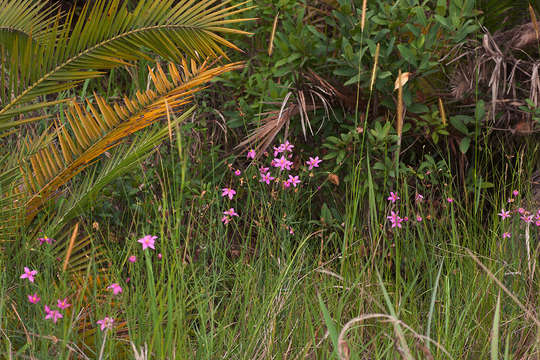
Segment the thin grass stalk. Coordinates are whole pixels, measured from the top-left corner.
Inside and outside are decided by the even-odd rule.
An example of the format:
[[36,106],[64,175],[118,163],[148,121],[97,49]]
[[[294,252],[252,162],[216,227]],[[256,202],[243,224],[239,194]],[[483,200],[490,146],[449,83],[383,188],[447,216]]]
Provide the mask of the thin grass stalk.
[[378,59],[380,51],[380,43],[377,43],[376,49],[374,62],[370,84],[370,94],[372,93],[374,84],[375,82],[377,69],[378,63]]
[[62,270],[65,272],[67,268],[71,254],[73,249],[74,243],[78,233],[79,223],[76,223],[76,224],[72,233],[66,255],[63,265]]
[[279,14],[279,10],[275,16],[272,28],[272,30],[269,42],[268,53],[268,55],[270,58],[273,52],[273,45],[276,31],[277,27],[278,20]]
[[398,75],[398,91],[397,114],[397,127],[396,125],[397,133],[397,147],[395,155],[395,172],[396,182],[399,178],[399,157],[400,153],[402,136],[403,122],[403,92],[402,73],[400,68]]
[[367,0],[363,0],[362,7],[361,24],[361,32],[363,33],[365,25],[366,14],[367,8]]

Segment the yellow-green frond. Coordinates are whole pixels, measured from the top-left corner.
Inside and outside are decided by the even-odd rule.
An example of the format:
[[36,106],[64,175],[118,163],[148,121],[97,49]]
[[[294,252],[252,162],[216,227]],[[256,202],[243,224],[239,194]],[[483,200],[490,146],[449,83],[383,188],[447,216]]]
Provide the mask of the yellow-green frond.
[[184,62],[182,71],[169,63],[169,76],[157,65],[155,70],[150,71],[155,88],[140,92],[132,99],[124,98],[124,104],[109,105],[104,98],[95,95],[95,104],[88,102],[86,106],[74,102],[64,114],[68,123],[57,127],[56,140],[47,147],[35,152],[30,158],[30,171],[22,171],[27,184],[35,180],[35,186],[29,186],[36,189],[29,198],[26,205],[30,216],[46,201],[55,196],[61,187],[105,152],[118,144],[129,135],[150,125],[165,116],[167,111],[166,103],[174,111],[182,108],[191,101],[192,94],[201,89],[203,84],[225,72],[241,68],[242,63],[233,63],[212,68],[206,61],[199,67],[193,62],[190,67]]

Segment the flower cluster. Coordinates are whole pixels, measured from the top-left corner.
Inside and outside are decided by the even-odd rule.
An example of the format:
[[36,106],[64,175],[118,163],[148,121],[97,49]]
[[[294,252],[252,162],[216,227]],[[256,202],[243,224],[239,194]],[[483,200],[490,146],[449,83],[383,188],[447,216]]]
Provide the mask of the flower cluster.
[[[402,222],[406,222],[410,219],[406,216],[402,218],[399,216],[398,211],[391,210],[391,215],[387,216],[387,218],[391,224],[391,228],[402,228]],[[397,202],[401,199],[397,193],[391,191],[387,199],[391,204],[395,204]],[[415,201],[417,204],[423,202],[424,197],[421,193],[416,193],[415,197]],[[421,215],[417,214],[415,218],[417,222],[421,222],[423,219]]]
[[[275,183],[280,183],[283,189],[293,188],[297,188],[302,182],[300,175],[292,174],[282,174],[286,171],[292,171],[295,163],[291,160],[293,156],[293,149],[296,147],[288,141],[286,141],[278,146],[273,146],[273,158],[268,167],[261,164],[259,168],[259,182],[268,185]],[[221,220],[224,225],[228,224],[235,217],[241,216],[232,207],[223,212]],[[226,197],[231,201],[237,195],[237,191],[229,186],[221,189],[221,197]],[[314,168],[317,168],[322,161],[317,155],[306,160],[307,170],[310,171]],[[257,157],[257,153],[254,149],[250,149],[247,153],[246,157],[254,162]],[[228,165],[237,177],[242,174],[242,170],[232,168],[232,165]],[[277,169],[279,172],[272,173],[271,169]],[[294,234],[292,228],[288,230],[290,234]],[[244,179],[240,177],[240,183],[243,184]],[[265,151],[264,155],[269,156]]]
[[[502,222],[512,217],[512,214],[516,214],[526,225],[533,224],[537,227],[540,227],[540,209],[536,210],[536,212],[532,211],[529,211],[522,207],[517,207],[519,208],[513,210],[509,210],[501,209],[501,212],[497,214],[501,219]],[[512,197],[508,198],[508,203],[511,204],[515,202],[519,194],[519,190],[512,190]],[[505,231],[502,235],[502,239],[511,238],[511,232]]]
[[[50,320],[55,324],[65,316],[60,310],[65,310],[72,306],[66,296],[65,298],[57,300],[56,307],[47,305],[44,304],[45,320]],[[147,249],[155,249],[155,241],[158,237],[156,236],[147,235],[136,241],[141,244],[143,251]],[[25,266],[23,274],[20,275],[20,279],[26,279],[33,284],[38,274],[38,270],[33,270]],[[111,329],[115,320],[111,317],[106,317],[103,319],[96,322],[100,326],[101,330]],[[123,289],[119,283],[112,283],[106,288],[112,291],[113,295],[118,295],[122,293]],[[41,300],[41,298],[36,291],[32,294],[27,295],[28,302],[32,304],[38,304]],[[46,237],[38,239],[41,244],[46,243],[51,245],[54,240]],[[131,255],[128,259],[132,263],[136,262],[137,257],[135,255]],[[230,209],[231,213],[234,213],[234,209]],[[161,254],[158,254],[158,258],[161,258]]]

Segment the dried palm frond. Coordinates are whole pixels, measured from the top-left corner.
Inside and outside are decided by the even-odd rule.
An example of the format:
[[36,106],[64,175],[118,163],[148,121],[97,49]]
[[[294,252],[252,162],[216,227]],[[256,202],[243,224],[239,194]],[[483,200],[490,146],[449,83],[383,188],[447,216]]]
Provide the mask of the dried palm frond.
[[[280,131],[285,127],[285,138],[287,138],[289,125],[292,118],[298,115],[300,119],[300,123],[304,137],[307,138],[307,133],[314,134],[309,117],[309,113],[321,108],[324,109],[326,117],[330,117],[331,103],[336,99],[344,97],[335,87],[312,70],[310,68],[306,73],[302,74],[303,84],[291,89],[284,98],[281,103],[273,103],[273,105],[280,105],[280,110],[272,110],[259,115],[267,117],[261,120],[262,125],[253,131],[241,142],[235,147],[238,149],[244,149],[248,147],[254,147],[258,157],[267,149]],[[322,122],[316,133],[319,131],[323,124]]]
[[[469,42],[446,64],[454,67],[450,77],[451,90],[451,96],[456,99],[463,100],[470,96],[478,84],[479,93],[488,94],[489,110],[483,123],[489,123],[492,128],[506,130],[515,134],[529,134],[535,131],[532,127],[531,115],[520,109],[524,104],[521,99],[531,99],[534,105],[538,106],[540,101],[540,80],[538,72],[540,65],[533,55],[527,53],[537,51],[533,45],[537,42],[535,27],[531,23],[516,27],[510,30],[492,35],[484,28],[484,34],[481,43]],[[525,131],[521,130],[524,124],[532,128]]]

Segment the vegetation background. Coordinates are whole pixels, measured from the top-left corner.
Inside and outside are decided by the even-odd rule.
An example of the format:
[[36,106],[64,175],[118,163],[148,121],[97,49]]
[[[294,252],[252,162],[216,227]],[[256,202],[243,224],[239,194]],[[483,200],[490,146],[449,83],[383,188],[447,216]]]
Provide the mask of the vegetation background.
[[537,262],[540,251],[539,54],[539,1],[445,0],[322,0],[180,1],[113,0],[44,2],[32,0],[0,0],[0,267],[0,352],[3,358],[58,359],[268,359],[416,359],[540,359],[540,289]]

